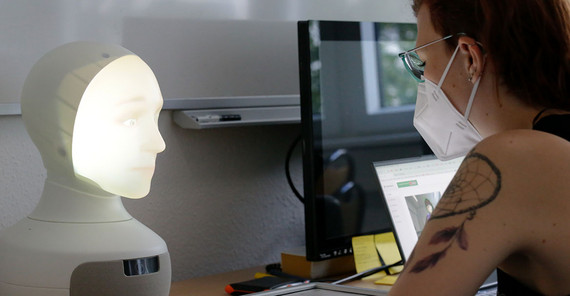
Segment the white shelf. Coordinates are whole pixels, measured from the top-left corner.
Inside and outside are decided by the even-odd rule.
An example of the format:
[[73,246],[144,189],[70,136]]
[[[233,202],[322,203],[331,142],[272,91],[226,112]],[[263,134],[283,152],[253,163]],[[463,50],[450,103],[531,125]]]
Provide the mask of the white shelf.
[[[277,106],[273,107],[236,108],[215,109],[195,110],[174,111],[173,119],[177,124],[183,128],[194,129],[200,129],[241,126],[256,125],[287,124],[300,123],[300,110],[299,106]],[[198,118],[206,116],[215,116],[217,115],[239,115],[240,120],[209,122],[201,122]]]
[[244,96],[222,97],[187,98],[167,99],[164,100],[163,109],[168,110],[186,110],[209,109],[242,108],[254,107],[285,106],[299,106],[300,102],[300,98],[299,95],[267,95],[265,96]]
[[19,103],[0,103],[0,115],[20,115],[21,113],[21,108]]
[[[170,110],[174,110],[173,115],[173,119],[181,128],[195,129],[218,128],[222,127],[256,125],[285,124],[300,123],[300,104],[298,95],[271,95],[269,96],[251,96],[229,97],[194,98],[188,99],[169,99],[165,100],[163,109]],[[234,115],[239,117],[240,120],[209,122],[204,122],[197,119],[206,116],[222,116],[225,115]]]

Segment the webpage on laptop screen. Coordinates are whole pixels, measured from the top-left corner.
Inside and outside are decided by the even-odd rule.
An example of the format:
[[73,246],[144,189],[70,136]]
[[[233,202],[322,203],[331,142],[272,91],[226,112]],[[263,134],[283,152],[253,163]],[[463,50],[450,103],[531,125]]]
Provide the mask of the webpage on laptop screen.
[[392,221],[406,259],[408,259],[417,241],[419,236],[431,214],[457,170],[463,158],[456,159],[444,162],[434,158],[425,160],[383,165],[376,163],[375,167]]

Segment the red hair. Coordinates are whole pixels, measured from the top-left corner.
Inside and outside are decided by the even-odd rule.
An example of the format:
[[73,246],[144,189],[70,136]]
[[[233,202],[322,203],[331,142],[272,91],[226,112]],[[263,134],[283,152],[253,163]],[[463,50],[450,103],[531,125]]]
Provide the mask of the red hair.
[[[489,60],[493,63],[500,83],[506,86],[508,90],[528,105],[541,108],[556,108],[570,110],[570,8],[567,0],[413,0],[412,7],[416,15],[423,4],[429,8],[434,29],[443,36],[459,33],[465,33],[482,43]],[[449,46],[454,48],[458,40],[453,38],[448,41]]]

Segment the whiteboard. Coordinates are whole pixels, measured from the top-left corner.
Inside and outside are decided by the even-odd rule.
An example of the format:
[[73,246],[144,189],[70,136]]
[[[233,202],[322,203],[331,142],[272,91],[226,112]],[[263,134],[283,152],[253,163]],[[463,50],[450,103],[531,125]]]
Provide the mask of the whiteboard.
[[415,22],[408,1],[402,0],[0,0],[0,91],[0,107],[11,108],[18,104],[22,85],[31,67],[43,54],[64,43],[79,40],[88,40],[120,44],[142,57],[156,73],[165,99],[174,98],[219,97],[298,94],[297,41],[296,24],[297,20],[316,19]]

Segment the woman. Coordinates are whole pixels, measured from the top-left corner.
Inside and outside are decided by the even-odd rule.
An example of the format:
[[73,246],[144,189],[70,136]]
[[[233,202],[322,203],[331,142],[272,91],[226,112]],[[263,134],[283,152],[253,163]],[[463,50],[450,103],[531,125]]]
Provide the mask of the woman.
[[570,8],[567,0],[414,0],[413,8],[418,22],[418,48],[400,54],[411,73],[420,81],[414,124],[436,155],[443,160],[467,154],[462,164],[424,229],[412,256],[389,295],[473,295],[489,274],[498,267],[499,295],[570,295],[570,181],[570,30]]

